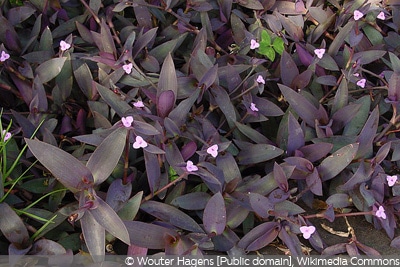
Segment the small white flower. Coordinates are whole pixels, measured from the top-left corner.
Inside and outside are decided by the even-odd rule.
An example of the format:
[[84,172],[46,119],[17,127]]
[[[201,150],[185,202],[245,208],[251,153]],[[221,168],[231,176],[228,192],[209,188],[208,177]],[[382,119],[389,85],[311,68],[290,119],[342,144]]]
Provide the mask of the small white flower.
[[218,146],[219,145],[215,144],[211,146],[207,149],[207,153],[214,157],[214,158],[217,157],[218,153]]
[[123,65],[123,68],[126,74],[130,74],[132,70],[133,66],[133,65],[134,64],[131,63]]
[[255,103],[251,103],[250,105],[250,109],[255,112],[259,111],[260,110],[256,107]]
[[325,53],[326,50],[323,48],[319,49],[315,49],[314,52],[319,59],[321,59]]
[[262,76],[263,75],[258,75],[258,76],[256,80],[257,82],[261,84],[265,84],[265,80],[264,79]]
[[1,52],[0,61],[3,62],[10,58],[10,55],[4,51]]
[[252,39],[250,43],[250,49],[254,49],[259,48],[260,44],[254,39]]
[[121,120],[124,126],[128,128],[129,127],[131,126],[133,121],[133,117],[131,116],[127,116],[129,117],[122,117]]
[[383,11],[381,11],[377,16],[377,18],[381,20],[385,20],[386,19],[385,15]]
[[188,172],[193,172],[198,170],[198,167],[197,166],[193,164],[193,162],[189,160],[188,162],[187,160],[186,169]]
[[360,19],[364,16],[364,14],[358,10],[355,10],[353,14],[354,18],[354,20],[358,21]]
[[4,141],[6,141],[12,137],[10,136],[12,136],[10,132],[8,132],[5,130],[3,130],[2,133],[2,135],[4,139]]
[[61,51],[65,51],[69,49],[71,46],[71,45],[63,40],[61,41],[60,42],[60,47]]
[[386,179],[388,183],[388,186],[391,187],[395,184],[398,178],[397,179],[397,175],[395,175],[391,176],[387,175]]
[[357,82],[356,84],[362,88],[364,88],[366,84],[366,79],[364,78],[358,81]]
[[376,211],[375,216],[379,218],[386,219],[387,217],[385,213],[385,208],[384,210],[383,206],[379,206],[379,209]]
[[144,106],[143,102],[139,100],[140,101],[135,102],[133,105],[134,107],[139,108],[143,108]]
[[133,148],[136,149],[143,148],[147,147],[148,143],[140,136],[137,136],[134,143],[133,144]]
[[304,238],[308,240],[315,231],[317,229],[313,226],[302,226],[299,228],[302,233]]

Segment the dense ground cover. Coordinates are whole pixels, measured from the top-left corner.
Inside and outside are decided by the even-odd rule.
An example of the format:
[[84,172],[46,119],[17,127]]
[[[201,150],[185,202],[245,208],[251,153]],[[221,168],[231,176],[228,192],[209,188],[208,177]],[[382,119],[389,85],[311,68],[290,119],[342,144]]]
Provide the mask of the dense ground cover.
[[[377,232],[386,234],[393,250],[400,247],[400,238],[396,237],[400,205],[400,185],[397,180],[400,156],[399,124],[400,68],[399,52],[400,4],[396,1],[318,1],[218,0],[208,1],[150,0],[30,1],[0,0],[0,103],[1,107],[0,176],[0,254],[64,254],[89,253],[95,261],[103,261],[105,253],[143,255],[161,252],[171,255],[219,253],[230,255],[242,255],[279,247],[281,252],[293,255],[314,254],[380,255],[376,247],[357,238],[354,222],[344,225],[349,231],[327,228],[328,223],[340,221],[342,225],[355,216],[368,222]],[[347,237],[344,241],[332,244],[328,234]]]

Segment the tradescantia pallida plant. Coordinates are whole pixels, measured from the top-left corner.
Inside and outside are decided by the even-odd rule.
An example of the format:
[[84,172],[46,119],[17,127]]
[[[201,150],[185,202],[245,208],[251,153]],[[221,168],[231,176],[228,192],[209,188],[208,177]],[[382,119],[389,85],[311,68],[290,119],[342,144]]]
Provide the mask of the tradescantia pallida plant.
[[58,180],[62,184],[73,193],[79,202],[77,210],[71,214],[71,221],[73,224],[76,220],[80,220],[82,231],[87,248],[95,261],[103,261],[105,253],[105,230],[127,244],[130,244],[129,234],[123,222],[114,210],[103,200],[96,193],[96,187],[106,180],[113,171],[119,160],[124,149],[127,132],[126,128],[118,128],[107,136],[90,156],[86,165],[68,153],[56,147],[38,140],[25,139],[31,152]]

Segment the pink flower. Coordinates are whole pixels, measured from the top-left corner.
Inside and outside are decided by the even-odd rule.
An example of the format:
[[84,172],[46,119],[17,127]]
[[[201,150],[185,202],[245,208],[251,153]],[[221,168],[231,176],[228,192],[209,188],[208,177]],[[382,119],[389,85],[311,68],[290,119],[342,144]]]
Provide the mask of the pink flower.
[[311,235],[315,232],[316,228],[313,226],[302,226],[299,228],[302,233],[304,238],[307,239],[309,239]]
[[358,10],[355,10],[353,14],[354,18],[354,20],[358,21],[360,19],[364,16],[364,14]]
[[260,110],[256,107],[255,103],[251,103],[250,105],[250,109],[255,112],[259,111]]
[[265,80],[264,79],[262,76],[263,75],[258,75],[258,76],[256,80],[257,82],[261,84],[265,84]]
[[134,143],[133,144],[133,148],[136,149],[143,148],[147,147],[148,143],[140,136],[137,136]]
[[137,108],[143,108],[144,106],[143,102],[139,100],[139,101],[136,102],[132,105],[135,106]]
[[198,170],[198,167],[197,166],[193,164],[193,162],[189,160],[188,162],[187,160],[186,169],[188,172],[193,172]]
[[386,19],[385,15],[383,11],[381,11],[377,16],[377,18],[381,20],[385,20]]
[[1,52],[0,61],[3,62],[10,58],[10,55],[4,51]]
[[11,136],[12,136],[10,132],[8,132],[5,130],[3,130],[2,133],[3,139],[4,137],[4,142],[11,138]]
[[60,47],[61,51],[65,51],[69,49],[71,46],[71,45],[63,40],[61,41],[60,42]]
[[250,43],[250,49],[254,49],[259,48],[260,44],[254,39],[252,39]]
[[375,216],[379,218],[386,219],[385,208],[384,210],[383,206],[379,206],[379,209],[376,211]]
[[214,158],[217,157],[218,153],[218,146],[219,145],[215,144],[211,146],[207,149],[207,153],[214,157]]
[[389,187],[391,187],[396,183],[397,179],[397,175],[395,175],[391,176],[387,175],[386,179],[388,183]]
[[126,74],[130,74],[132,70],[133,65],[134,64],[131,63],[123,65],[123,68]]
[[364,88],[366,84],[366,79],[364,78],[358,81],[357,82],[356,84],[362,88]]
[[321,59],[325,53],[326,50],[323,48],[319,49],[315,49],[314,52],[319,59]]
[[133,117],[131,116],[127,116],[129,117],[122,117],[121,120],[124,126],[128,128],[129,127],[131,126],[133,121]]

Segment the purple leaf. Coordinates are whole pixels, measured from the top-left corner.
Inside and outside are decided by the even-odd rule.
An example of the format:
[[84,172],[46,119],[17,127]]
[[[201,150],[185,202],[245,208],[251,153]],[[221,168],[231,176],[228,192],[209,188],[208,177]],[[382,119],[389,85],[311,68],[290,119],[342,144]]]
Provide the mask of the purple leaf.
[[36,75],[40,77],[39,78],[42,83],[46,83],[53,79],[54,78],[60,73],[65,62],[67,58],[66,57],[63,57],[59,58],[54,58],[44,62],[37,67],[35,71]]
[[185,230],[197,233],[204,233],[203,229],[195,222],[195,220],[185,213],[174,207],[170,205],[164,203],[153,201],[147,201],[142,204],[140,208],[144,211],[157,218],[165,222],[167,222],[175,226]]
[[117,212],[121,209],[123,205],[125,205],[129,198],[131,194],[132,190],[132,185],[131,183],[123,184],[121,179],[115,179],[111,184],[108,189],[106,198],[106,202],[113,210]]
[[382,255],[376,250],[357,241],[355,243],[358,249],[359,249],[365,253],[365,255],[372,257],[378,257]]
[[274,210],[274,204],[270,202],[268,198],[257,193],[250,193],[249,195],[249,199],[251,207],[256,214],[263,218],[267,218],[272,214],[268,213],[273,210]]
[[303,256],[302,250],[301,248],[301,244],[297,236],[288,229],[286,229],[282,227],[282,230],[280,231],[278,236],[282,241],[289,249],[291,253],[292,256],[298,257]]
[[102,226],[106,230],[111,234],[119,239],[125,243],[129,245],[130,243],[129,236],[126,228],[121,219],[111,207],[99,197],[95,194],[95,202],[96,208],[90,209],[84,214],[90,213],[96,222]]
[[317,120],[321,119],[321,116],[319,110],[303,96],[295,92],[295,91],[285,85],[279,84],[278,85],[281,91],[285,98],[285,99],[296,112],[309,126],[314,127],[315,123],[315,120]]
[[277,182],[279,186],[282,190],[286,192],[289,190],[288,181],[286,175],[283,170],[283,169],[279,164],[275,162],[273,170],[274,178]]
[[95,87],[99,93],[100,95],[109,106],[114,110],[115,110],[120,117],[124,116],[127,111],[131,110],[132,107],[124,100],[117,94],[116,94],[111,90],[93,81],[93,87]]
[[275,207],[274,211],[278,213],[278,214],[284,212],[282,213],[286,213],[289,215],[296,215],[304,212],[306,211],[296,204],[288,200],[284,200],[284,201],[276,203],[275,202]]
[[172,105],[175,104],[177,93],[178,86],[177,79],[174,62],[173,61],[171,54],[169,53],[165,59],[162,66],[160,74],[159,79],[157,90],[157,94],[160,98],[162,92],[169,91],[173,92],[173,96]]
[[302,171],[303,172],[308,173],[312,173],[314,169],[314,165],[307,159],[302,157],[287,157],[289,158],[285,158],[284,161]]
[[127,131],[124,127],[122,128],[118,128],[102,141],[102,142],[91,155],[86,165],[89,170],[91,171],[96,185],[100,184],[108,178],[113,171],[121,157],[125,144]]
[[156,36],[158,28],[157,27],[149,30],[145,33],[142,35],[138,37],[132,49],[132,58],[135,59],[140,52],[148,45],[152,42],[153,42]]
[[290,191],[284,191],[280,188],[276,188],[278,189],[273,190],[268,196],[269,201],[273,204],[275,204],[283,201],[288,199],[290,195]]
[[289,112],[288,121],[288,133],[287,154],[290,155],[297,149],[298,149],[304,146],[305,142],[304,135],[304,133],[300,125],[293,115]]
[[61,255],[66,253],[66,251],[64,247],[58,243],[54,241],[46,239],[40,239],[34,243],[30,252],[31,255]]
[[267,222],[262,224],[261,224],[252,229],[239,241],[237,245],[241,248],[248,251],[253,251],[258,250],[266,246],[270,243],[275,240],[281,230],[279,223],[275,222]]
[[367,157],[367,158],[371,156],[373,152],[373,142],[378,128],[379,116],[379,106],[377,106],[371,113],[367,121],[361,131],[358,137],[357,142],[359,143],[359,147],[355,158],[363,158]]
[[173,91],[172,90],[168,90],[160,93],[157,99],[157,112],[160,117],[163,118],[167,117],[168,115],[172,110],[174,106],[175,102],[175,95]]
[[242,149],[237,156],[238,162],[241,165],[254,164],[264,162],[272,159],[279,156],[284,152],[283,150],[272,145],[266,144],[249,144],[247,147]]
[[4,236],[9,242],[13,244],[19,248],[24,248],[28,246],[29,238],[28,231],[21,218],[11,208],[7,203],[0,203],[0,229]]
[[314,168],[313,172],[306,177],[306,183],[311,192],[315,194],[315,195],[322,196],[323,194],[322,189],[322,185],[321,180],[319,176],[318,172],[316,168]]
[[207,233],[212,234],[219,235],[223,233],[226,225],[226,211],[224,198],[220,192],[218,192],[211,197],[207,203],[203,213],[203,221],[204,227]]
[[400,236],[399,236],[395,238],[391,241],[391,242],[390,246],[397,249],[400,249]]
[[85,241],[87,247],[90,254],[95,262],[103,262],[105,255],[105,231],[103,227],[97,222],[89,212],[85,212],[81,219],[80,219],[82,231]]
[[318,167],[318,171],[323,182],[332,179],[348,166],[354,158],[357,152],[359,146],[358,142],[354,144],[350,144],[341,148],[335,152],[330,156],[324,159]]
[[299,71],[294,61],[292,56],[284,50],[282,54],[280,63],[281,79],[283,84],[290,87],[293,82],[295,77],[299,75]]
[[176,197],[170,204],[187,210],[204,210],[210,198],[211,198],[209,194],[204,192],[193,192],[187,194]]
[[276,104],[263,97],[252,96],[253,102],[254,102],[259,110],[259,113],[265,116],[282,116],[284,113]]
[[304,146],[299,149],[303,154],[305,159],[306,158],[311,162],[315,162],[321,159],[327,155],[332,149],[333,148],[333,144],[327,143],[315,143],[317,144],[312,144]]
[[232,123],[236,121],[236,114],[235,109],[230,99],[228,94],[223,88],[219,86],[215,86],[211,92],[214,97],[214,99],[221,110],[224,114],[229,124],[233,127]]
[[70,154],[54,146],[37,140],[33,140],[25,138],[25,140],[30,150],[33,154],[63,185],[73,192],[92,186],[94,182],[93,176],[89,169],[78,160]]
[[341,254],[346,252],[346,243],[339,243],[326,248],[322,251],[321,255],[331,256]]
[[370,165],[363,162],[360,162],[360,164],[357,170],[349,180],[344,184],[338,187],[342,190],[346,191],[355,189],[355,186],[364,182],[365,182],[369,181],[371,176],[374,171],[374,169],[369,166]]
[[161,180],[161,172],[157,154],[155,154],[148,152],[145,149],[143,152],[145,161],[146,173],[151,193],[152,192],[153,193],[159,188]]
[[184,145],[181,150],[181,153],[183,158],[185,162],[192,157],[195,153],[197,149],[197,145],[196,142],[192,141],[190,141]]
[[131,242],[134,245],[151,249],[165,249],[165,243],[161,241],[163,241],[166,235],[172,236],[176,236],[177,234],[175,231],[161,226],[142,222],[138,221],[123,221],[128,231]]
[[[218,75],[218,64],[216,64],[206,72],[204,74],[200,80],[199,81],[198,86],[203,88],[201,89],[205,90],[207,89],[215,82],[216,82]],[[218,80],[217,83],[218,85]]]
[[175,124],[179,125],[180,126],[186,122],[187,117],[195,102],[198,98],[200,91],[201,90],[197,89],[193,91],[192,91],[190,96],[186,99],[182,101],[178,104],[176,108],[175,108],[169,113],[168,117],[175,122]]
[[327,204],[332,206],[334,208],[344,208],[348,207],[352,204],[350,196],[344,193],[337,193],[328,197],[328,198],[326,201]]
[[228,203],[226,205],[227,221],[227,225],[230,229],[234,229],[236,228],[243,223],[243,222],[247,217],[249,213],[249,209],[240,203],[238,200],[234,199],[228,199]]
[[133,122],[135,134],[137,132],[144,135],[157,135],[161,133],[155,128],[155,127],[148,123],[142,121],[134,120]]
[[349,123],[354,117],[358,112],[360,110],[361,106],[360,104],[352,104],[345,106],[337,111],[336,111],[332,117],[333,122],[332,127],[333,134],[334,133],[336,133]]

